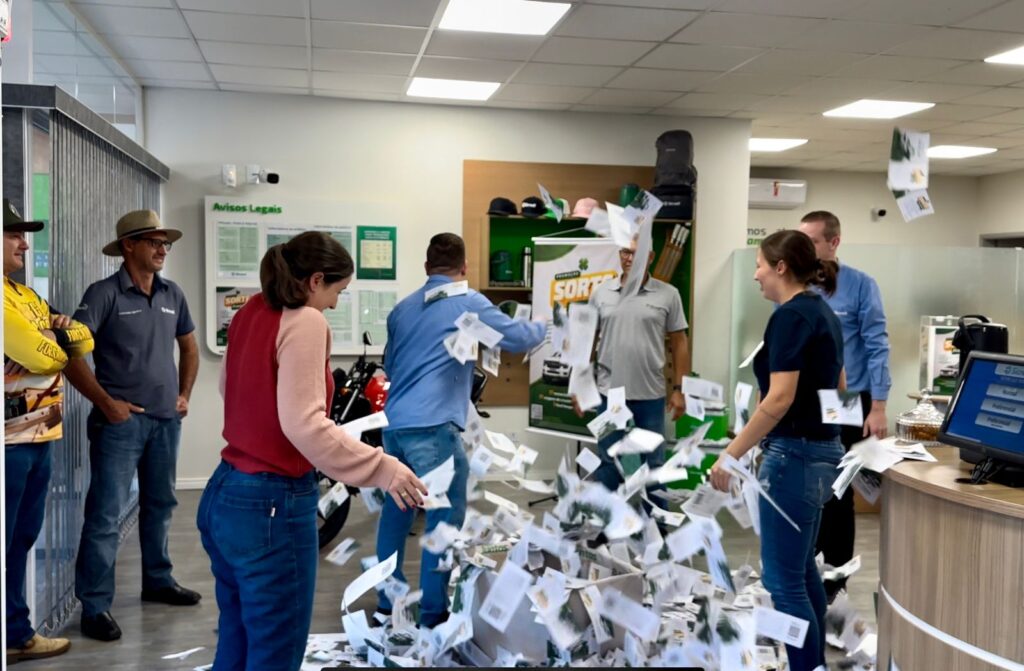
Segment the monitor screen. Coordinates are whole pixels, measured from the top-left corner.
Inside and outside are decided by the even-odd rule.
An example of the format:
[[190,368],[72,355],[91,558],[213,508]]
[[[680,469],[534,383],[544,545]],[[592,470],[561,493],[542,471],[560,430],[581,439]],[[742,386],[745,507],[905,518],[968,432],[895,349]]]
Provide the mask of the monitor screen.
[[1001,457],[1017,461],[1024,460],[1024,357],[974,352],[968,361],[953,398],[939,436],[940,440],[955,445],[977,449],[985,453],[996,450],[987,456]]

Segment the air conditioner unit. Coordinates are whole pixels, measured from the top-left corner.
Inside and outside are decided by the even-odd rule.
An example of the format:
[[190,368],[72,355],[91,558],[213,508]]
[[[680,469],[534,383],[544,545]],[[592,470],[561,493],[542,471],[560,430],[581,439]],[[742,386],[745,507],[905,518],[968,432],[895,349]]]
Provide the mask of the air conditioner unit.
[[794,209],[806,203],[807,189],[807,180],[784,179],[750,178],[749,184],[748,207],[752,209]]

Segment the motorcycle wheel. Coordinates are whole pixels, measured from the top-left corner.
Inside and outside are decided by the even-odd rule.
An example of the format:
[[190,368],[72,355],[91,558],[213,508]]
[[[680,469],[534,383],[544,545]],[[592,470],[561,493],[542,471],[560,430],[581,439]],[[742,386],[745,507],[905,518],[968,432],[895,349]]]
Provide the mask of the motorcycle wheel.
[[350,496],[343,504],[333,511],[329,517],[325,518],[318,512],[317,516],[319,548],[323,548],[333,541],[345,524],[350,510],[352,498]]

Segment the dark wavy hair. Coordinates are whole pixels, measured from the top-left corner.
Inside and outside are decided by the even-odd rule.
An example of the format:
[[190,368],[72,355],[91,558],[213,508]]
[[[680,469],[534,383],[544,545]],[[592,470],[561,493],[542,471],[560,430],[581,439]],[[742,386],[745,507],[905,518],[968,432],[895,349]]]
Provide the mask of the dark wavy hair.
[[354,271],[354,263],[348,251],[336,239],[325,233],[317,231],[308,231],[298,235],[287,242],[272,246],[266,253],[261,261],[260,278],[263,295],[268,305],[274,309],[295,308],[305,305],[308,295],[306,280],[317,272],[323,272],[326,284],[335,283],[351,276]]
[[799,230],[784,230],[775,232],[763,240],[760,247],[763,256],[773,267],[780,261],[785,262],[788,269],[796,281],[804,285],[815,285],[822,286],[826,293],[831,295],[835,292],[837,284],[838,264],[833,261],[822,261],[817,258],[814,246],[810,238]]

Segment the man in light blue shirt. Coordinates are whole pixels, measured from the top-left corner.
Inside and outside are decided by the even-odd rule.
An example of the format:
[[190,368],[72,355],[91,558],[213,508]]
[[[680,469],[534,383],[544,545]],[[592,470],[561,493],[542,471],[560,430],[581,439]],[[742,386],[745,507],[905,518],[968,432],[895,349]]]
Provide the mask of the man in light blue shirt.
[[[388,317],[384,367],[391,383],[385,410],[390,424],[383,433],[385,452],[398,458],[420,477],[454,457],[455,473],[447,494],[452,507],[427,511],[426,530],[427,535],[442,521],[459,529],[463,525],[467,496],[468,464],[459,434],[465,427],[475,360],[461,364],[448,353],[443,340],[457,330],[455,323],[464,312],[476,313],[482,322],[504,335],[498,346],[505,351],[524,352],[542,343],[547,329],[543,323],[512,320],[478,292],[464,287],[467,269],[464,241],[457,234],[441,233],[430,239],[425,267],[428,278],[425,285],[398,303]],[[440,556],[423,549],[420,579],[420,624],[431,628],[448,618],[447,589],[450,573],[436,571]],[[392,500],[386,499],[381,515],[376,550],[381,561],[398,552],[398,565],[394,577],[406,583],[402,570],[405,542],[415,516],[415,508],[402,512]],[[380,594],[378,612],[389,615],[392,605],[384,594]]]
[[[839,262],[838,285],[834,295],[825,297],[841,323],[844,340],[844,353],[847,387],[850,391],[859,392],[866,415],[863,427],[843,427],[841,439],[846,449],[870,435],[882,438],[887,435],[886,403],[891,385],[889,362],[890,349],[881,295],[876,281],[863,272],[838,261],[837,252],[841,237],[841,226],[837,217],[828,211],[813,211],[802,217],[800,229],[812,239],[819,260]],[[855,534],[853,491],[851,487],[841,499],[832,498],[825,506],[816,550],[823,552],[825,561],[834,566],[840,566],[852,558]],[[828,581],[825,586],[831,600],[846,581]]]

